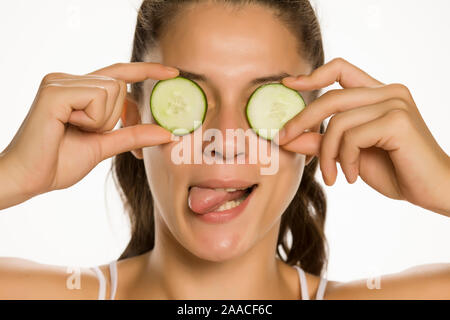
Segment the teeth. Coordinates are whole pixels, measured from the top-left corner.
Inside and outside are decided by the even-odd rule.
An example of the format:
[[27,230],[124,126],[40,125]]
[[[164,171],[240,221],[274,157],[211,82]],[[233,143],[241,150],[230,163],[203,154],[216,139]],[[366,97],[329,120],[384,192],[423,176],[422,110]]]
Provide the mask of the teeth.
[[216,210],[214,211],[219,212],[231,209],[238,206],[245,200],[246,196],[244,196],[240,198],[235,200],[228,201],[223,204]]
[[238,190],[245,190],[248,188],[243,187],[245,188],[216,188],[213,190],[219,191],[234,192]]

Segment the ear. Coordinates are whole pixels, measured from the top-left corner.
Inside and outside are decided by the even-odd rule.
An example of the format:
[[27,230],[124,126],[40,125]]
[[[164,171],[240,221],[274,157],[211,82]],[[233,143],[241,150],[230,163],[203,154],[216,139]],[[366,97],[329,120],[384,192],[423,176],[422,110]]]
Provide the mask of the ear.
[[[133,126],[141,123],[141,118],[139,113],[138,104],[131,96],[128,92],[125,99],[121,117],[121,122],[122,120],[123,127]],[[130,152],[138,159],[143,159],[143,153],[142,149],[135,149]]]
[[[309,163],[313,160],[316,155],[307,155],[305,159],[305,166],[309,165]],[[320,124],[317,125],[310,130],[311,132],[315,132],[320,133]]]

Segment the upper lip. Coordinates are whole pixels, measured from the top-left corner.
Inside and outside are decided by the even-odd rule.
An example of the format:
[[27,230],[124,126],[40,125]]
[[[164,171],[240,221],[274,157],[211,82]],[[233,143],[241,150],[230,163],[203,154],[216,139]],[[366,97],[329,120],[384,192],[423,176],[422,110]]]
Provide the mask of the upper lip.
[[210,180],[206,180],[190,185],[189,189],[190,187],[213,188],[211,189],[220,188],[237,188],[235,189],[247,188],[251,187],[257,183],[249,181],[237,179],[229,179],[225,180],[221,179],[208,179]]

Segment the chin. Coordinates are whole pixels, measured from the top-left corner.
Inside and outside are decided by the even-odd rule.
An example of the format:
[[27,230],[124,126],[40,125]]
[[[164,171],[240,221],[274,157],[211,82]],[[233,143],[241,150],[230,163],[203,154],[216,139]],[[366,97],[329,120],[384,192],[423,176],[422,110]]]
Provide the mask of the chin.
[[249,239],[249,234],[242,227],[242,230],[215,230],[209,229],[193,235],[193,239],[192,248],[190,248],[191,253],[195,255],[200,259],[215,262],[221,262],[235,258],[245,253],[250,248]]

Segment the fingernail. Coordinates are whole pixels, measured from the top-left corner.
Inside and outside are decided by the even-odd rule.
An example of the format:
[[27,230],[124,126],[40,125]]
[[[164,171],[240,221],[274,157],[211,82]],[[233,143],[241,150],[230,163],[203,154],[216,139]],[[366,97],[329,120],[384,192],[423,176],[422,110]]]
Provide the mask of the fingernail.
[[167,70],[172,73],[178,73],[178,69],[171,67],[166,67]]

